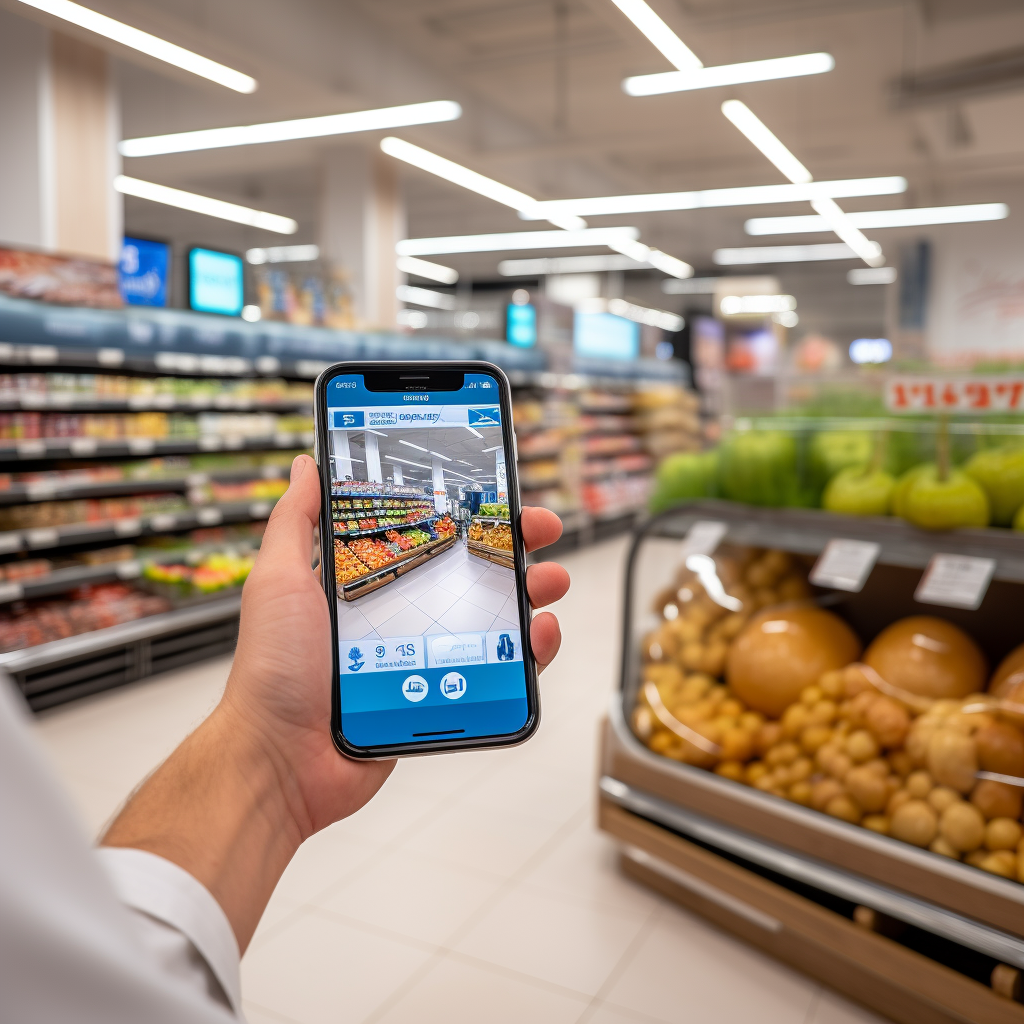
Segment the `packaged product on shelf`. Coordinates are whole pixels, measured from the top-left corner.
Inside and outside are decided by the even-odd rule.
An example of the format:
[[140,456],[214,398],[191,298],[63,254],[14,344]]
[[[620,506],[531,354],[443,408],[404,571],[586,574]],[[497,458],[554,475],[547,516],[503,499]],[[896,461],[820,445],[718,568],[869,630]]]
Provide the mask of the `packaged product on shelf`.
[[191,506],[178,494],[144,494],[116,498],[82,499],[67,501],[52,501],[0,508],[0,529],[5,530],[38,528],[87,523],[96,523],[166,513],[187,511]]

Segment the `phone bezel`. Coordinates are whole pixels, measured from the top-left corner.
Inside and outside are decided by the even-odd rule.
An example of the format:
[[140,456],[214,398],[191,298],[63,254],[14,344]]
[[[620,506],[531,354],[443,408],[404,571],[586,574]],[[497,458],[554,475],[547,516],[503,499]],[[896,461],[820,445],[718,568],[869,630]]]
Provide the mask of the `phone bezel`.
[[[526,553],[520,525],[521,512],[509,381],[499,366],[483,361],[419,361],[406,363],[347,361],[330,365],[316,378],[314,400],[315,455],[321,484],[320,538],[321,580],[328,602],[332,634],[331,735],[338,750],[352,759],[378,760],[464,750],[506,747],[523,743],[533,735],[540,722],[538,674],[530,640],[531,610],[526,588]],[[526,723],[514,733],[480,737],[438,739],[423,743],[360,747],[349,742],[341,729],[340,659],[331,513],[330,471],[324,469],[324,459],[330,448],[327,426],[327,384],[337,375],[405,371],[478,373],[491,376],[498,384],[502,439],[505,451],[515,578],[523,647],[528,711]]]

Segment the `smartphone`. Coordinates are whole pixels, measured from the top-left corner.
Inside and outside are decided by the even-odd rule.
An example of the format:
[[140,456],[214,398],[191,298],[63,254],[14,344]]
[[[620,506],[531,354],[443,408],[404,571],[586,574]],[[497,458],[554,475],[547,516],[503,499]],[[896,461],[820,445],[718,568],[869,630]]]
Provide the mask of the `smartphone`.
[[334,669],[332,681],[332,733],[339,750],[352,758],[373,759],[512,745],[528,740],[540,722],[537,673],[529,642],[530,611],[526,585],[509,383],[499,367],[483,362],[346,363],[332,365],[318,377],[315,390],[316,456],[323,488],[320,523],[322,577],[331,611]]

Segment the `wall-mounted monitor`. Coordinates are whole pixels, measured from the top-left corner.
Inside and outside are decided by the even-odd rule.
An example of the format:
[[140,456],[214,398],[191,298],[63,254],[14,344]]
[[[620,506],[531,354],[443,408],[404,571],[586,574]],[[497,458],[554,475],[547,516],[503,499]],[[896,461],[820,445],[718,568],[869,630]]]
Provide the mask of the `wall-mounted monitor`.
[[171,249],[167,243],[125,236],[123,242],[118,268],[119,289],[124,302],[129,305],[166,307],[167,301]]
[[640,324],[606,312],[576,312],[574,316],[573,335],[574,352],[582,356],[612,359],[631,360],[639,356]]
[[195,311],[233,316],[240,316],[244,303],[244,260],[238,255],[204,248],[194,247],[188,251],[188,295],[189,307]]
[[537,342],[537,313],[535,305],[527,303],[523,304],[509,303],[506,309],[506,340],[511,344],[518,347],[534,347]]

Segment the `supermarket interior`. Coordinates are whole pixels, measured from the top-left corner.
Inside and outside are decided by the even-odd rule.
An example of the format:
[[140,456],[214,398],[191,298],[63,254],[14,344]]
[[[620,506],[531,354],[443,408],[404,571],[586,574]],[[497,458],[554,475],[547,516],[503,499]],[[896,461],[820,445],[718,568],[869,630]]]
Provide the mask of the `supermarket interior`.
[[[1013,227],[1024,204],[1024,6],[1017,0],[420,0],[206,0],[0,0],[0,670],[90,844],[100,841],[138,787],[217,707],[243,651],[259,576],[298,455],[320,453],[328,599],[338,618],[337,701],[415,639],[426,675],[460,644],[521,678],[529,651],[517,509],[542,506],[562,519],[561,537],[525,561],[560,563],[573,582],[555,603],[562,648],[540,678],[541,725],[523,745],[403,759],[371,802],[307,838],[286,868],[253,935],[239,933],[241,996],[181,922],[145,911],[183,935],[217,999],[250,1024],[530,1021],[560,1024],[664,1024],[713,1018],[729,1024],[1024,1024],[1024,633],[1016,600],[1024,600],[1024,236]],[[338,361],[402,367],[419,361],[492,363],[508,378],[509,411],[426,423],[349,420],[314,406],[317,376]],[[13,840],[0,838],[0,949],[20,949],[4,923]],[[0,816],[26,776],[0,741]],[[32,835],[32,816],[0,823],[0,835]]]

